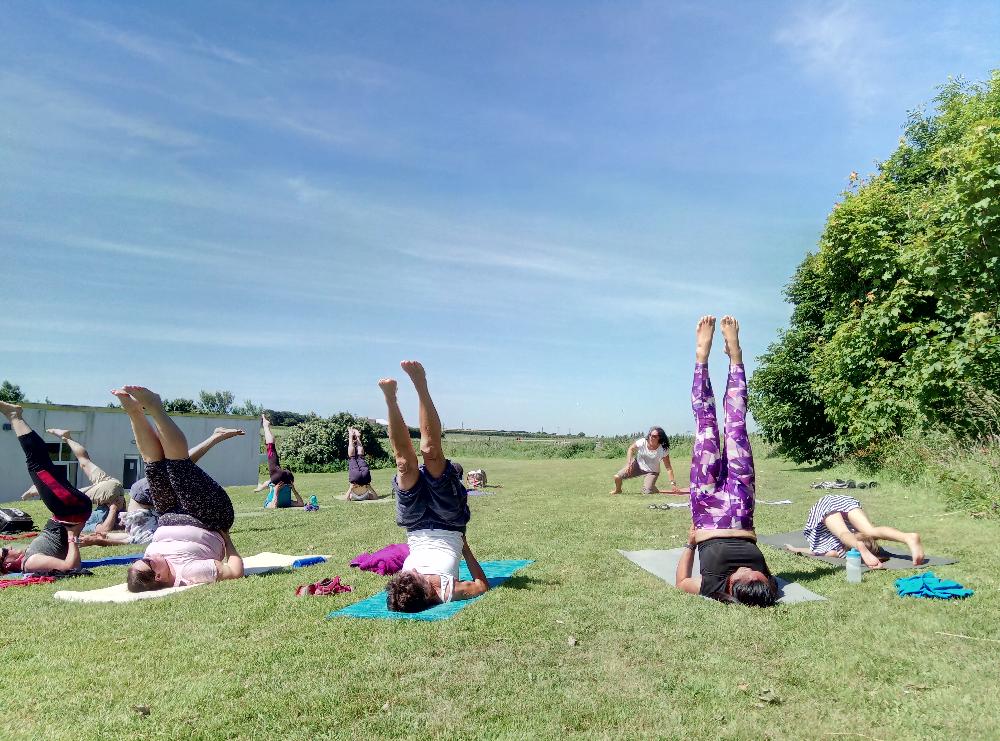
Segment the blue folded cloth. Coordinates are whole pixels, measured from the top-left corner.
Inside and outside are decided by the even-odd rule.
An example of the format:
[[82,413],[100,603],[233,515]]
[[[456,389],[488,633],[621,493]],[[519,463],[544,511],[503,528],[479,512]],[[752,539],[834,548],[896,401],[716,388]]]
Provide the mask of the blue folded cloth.
[[293,568],[299,568],[309,566],[326,562],[326,558],[322,556],[314,556],[310,557],[305,557],[295,560],[292,565]]
[[973,590],[969,589],[954,581],[940,579],[932,572],[924,572],[924,573],[897,579],[895,583],[898,595],[902,597],[908,596],[924,598],[950,599],[955,598],[965,598],[974,594]]

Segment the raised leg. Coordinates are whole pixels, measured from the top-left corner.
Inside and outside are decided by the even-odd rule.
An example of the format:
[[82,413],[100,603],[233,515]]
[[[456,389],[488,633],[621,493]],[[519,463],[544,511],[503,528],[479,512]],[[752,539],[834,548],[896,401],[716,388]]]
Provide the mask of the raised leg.
[[119,399],[123,409],[129,417],[138,449],[146,464],[163,460],[165,456],[160,438],[146,417],[141,404],[126,391],[117,389],[110,392]]
[[62,472],[53,465],[44,440],[23,420],[21,406],[0,401],[0,413],[8,419],[25,456],[26,466],[35,488],[55,520],[61,523],[74,526],[83,524],[89,517],[92,507],[91,500],[74,487],[69,484]]
[[350,459],[354,458],[357,453],[356,437],[355,436],[356,430],[353,428],[348,428],[348,458]]
[[885,526],[873,526],[863,509],[853,509],[847,513],[848,520],[859,534],[877,540],[888,540],[905,544],[910,551],[914,565],[918,565],[924,562],[924,553],[919,534],[914,532],[905,533],[894,528]]
[[417,482],[420,476],[417,458],[407,426],[402,416],[397,399],[397,382],[390,378],[383,378],[378,383],[384,394],[387,406],[388,431],[397,467],[397,482],[399,489],[405,491],[411,489]]
[[712,495],[718,487],[722,464],[714,394],[708,370],[707,362],[711,349],[715,325],[715,317],[703,316],[698,323],[696,331],[696,360],[692,388],[692,407],[696,422],[696,435],[692,453],[691,476],[692,513],[695,513],[696,494]]
[[400,366],[409,376],[417,392],[419,401],[419,422],[421,434],[421,455],[425,469],[434,478],[439,478],[445,470],[445,460],[442,444],[440,419],[430,395],[423,366],[418,361],[403,361]]
[[726,393],[724,398],[725,424],[725,448],[724,452],[725,480],[724,487],[729,494],[743,502],[742,507],[752,517],[754,508],[755,480],[754,462],[746,427],[747,386],[739,337],[739,327],[737,319],[726,315],[721,321],[722,333],[725,340],[725,350],[730,359]]
[[188,459],[188,443],[183,433],[166,412],[159,396],[145,387],[128,385],[122,389],[139,402],[152,419],[157,430],[164,453],[165,460],[183,460]]
[[72,439],[70,431],[62,429],[52,428],[45,431],[57,437],[67,444],[78,462],[80,470],[85,474],[92,483],[96,483],[99,477],[98,474],[103,474],[103,471],[93,463],[86,448],[77,441]]
[[214,430],[212,435],[208,438],[189,450],[188,455],[192,462],[196,462],[202,458],[211,448],[223,441],[236,436],[244,436],[246,432],[240,429],[219,427]]

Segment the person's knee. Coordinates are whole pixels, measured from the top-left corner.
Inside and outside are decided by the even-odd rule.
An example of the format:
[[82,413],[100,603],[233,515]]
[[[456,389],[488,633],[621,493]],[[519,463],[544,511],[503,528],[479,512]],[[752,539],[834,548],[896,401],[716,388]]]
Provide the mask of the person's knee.
[[444,460],[444,455],[443,450],[440,445],[429,443],[421,446],[421,454],[425,461],[433,461]]
[[416,468],[413,462],[403,457],[396,457],[396,466],[398,474],[403,476],[415,470]]

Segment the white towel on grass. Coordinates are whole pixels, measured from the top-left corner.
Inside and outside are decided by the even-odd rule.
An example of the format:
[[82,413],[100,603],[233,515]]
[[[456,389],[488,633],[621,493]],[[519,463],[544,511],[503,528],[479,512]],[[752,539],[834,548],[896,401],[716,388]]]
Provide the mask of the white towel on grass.
[[[198,584],[137,593],[129,592],[126,583],[103,588],[83,591],[63,590],[56,591],[53,596],[59,600],[74,602],[83,602],[118,603],[166,597],[202,585]],[[246,576],[261,574],[290,568],[295,561],[301,558],[309,558],[310,556],[296,556],[266,552],[244,558],[244,570]],[[324,556],[329,560],[330,556]]]

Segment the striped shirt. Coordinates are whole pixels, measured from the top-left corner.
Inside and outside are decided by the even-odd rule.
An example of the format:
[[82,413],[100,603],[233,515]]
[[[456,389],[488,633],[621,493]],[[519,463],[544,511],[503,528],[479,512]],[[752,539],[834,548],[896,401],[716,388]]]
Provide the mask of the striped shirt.
[[[835,494],[822,497],[810,510],[805,527],[803,531],[811,553],[821,555],[831,551],[845,551],[843,543],[826,527],[825,520],[830,514],[839,513],[845,514],[851,510],[861,508],[859,501],[851,496]],[[844,521],[850,532],[856,532],[845,516]]]

